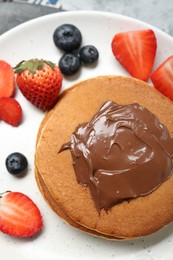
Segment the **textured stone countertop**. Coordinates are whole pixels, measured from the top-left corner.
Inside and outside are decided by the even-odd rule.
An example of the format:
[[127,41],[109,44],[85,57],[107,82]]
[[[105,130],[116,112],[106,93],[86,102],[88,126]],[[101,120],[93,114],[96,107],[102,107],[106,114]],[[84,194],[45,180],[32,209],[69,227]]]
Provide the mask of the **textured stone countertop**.
[[[67,10],[89,10],[106,11],[125,15],[142,20],[143,21],[155,26],[173,36],[173,1],[171,0],[133,0],[61,0],[62,9]],[[47,7],[39,5],[28,4],[8,2],[1,2],[3,0],[0,0],[0,35],[1,34],[17,25],[34,18],[40,16],[47,14],[54,13],[59,11],[59,9],[52,7]]]
[[131,17],[136,18],[155,26],[160,29],[173,36],[173,0],[61,0],[63,8],[67,10],[93,10],[106,11],[126,15]]

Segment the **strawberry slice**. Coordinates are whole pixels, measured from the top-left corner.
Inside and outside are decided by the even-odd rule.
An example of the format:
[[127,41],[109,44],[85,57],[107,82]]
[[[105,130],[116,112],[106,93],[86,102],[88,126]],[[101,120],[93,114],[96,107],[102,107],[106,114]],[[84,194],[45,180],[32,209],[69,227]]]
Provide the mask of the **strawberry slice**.
[[20,124],[22,115],[22,110],[20,104],[14,99],[10,97],[4,97],[0,98],[0,119],[4,121],[13,126],[18,126]]
[[0,98],[3,97],[10,97],[14,95],[15,83],[14,76],[14,72],[11,66],[6,62],[2,60],[0,60]]
[[153,66],[156,53],[157,44],[156,39],[154,32],[150,29],[146,30],[132,31],[116,34],[114,37],[112,41],[112,51],[114,55],[116,58],[127,71],[134,77],[142,80],[147,81],[151,73],[152,68]]
[[2,196],[0,194],[0,230],[5,233],[13,236],[26,237],[34,235],[37,232],[42,228],[43,224],[42,218],[39,210],[35,203],[27,196],[22,193],[18,192],[9,192]]
[[166,96],[172,100],[173,100],[173,56],[170,56],[151,74],[151,79],[155,87]]

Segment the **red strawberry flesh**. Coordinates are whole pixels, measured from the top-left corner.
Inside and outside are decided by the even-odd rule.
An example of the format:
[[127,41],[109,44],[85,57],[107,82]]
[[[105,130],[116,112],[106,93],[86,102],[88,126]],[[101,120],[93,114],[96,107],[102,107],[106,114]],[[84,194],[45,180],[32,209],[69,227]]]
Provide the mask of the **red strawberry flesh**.
[[147,30],[132,31],[116,34],[114,37],[112,41],[112,49],[113,53],[116,58],[121,64],[133,77],[146,81],[149,77],[154,63],[156,52],[157,44],[155,35],[153,31],[149,29]]
[[38,208],[32,200],[27,196],[19,192],[10,192],[3,196],[0,200],[0,230],[5,233],[13,236],[26,237],[34,235],[37,232],[42,228],[43,224],[42,218],[40,212]]
[[6,62],[2,60],[0,60],[0,98],[3,97],[10,97],[14,95],[15,84],[14,77],[14,72],[11,66]]
[[152,81],[155,87],[166,96],[172,100],[173,100],[173,56],[170,56],[152,73],[151,78]]
[[15,99],[8,97],[2,97],[4,98],[0,98],[0,119],[4,121],[13,126],[18,126],[20,124],[22,116],[22,110],[20,104]]

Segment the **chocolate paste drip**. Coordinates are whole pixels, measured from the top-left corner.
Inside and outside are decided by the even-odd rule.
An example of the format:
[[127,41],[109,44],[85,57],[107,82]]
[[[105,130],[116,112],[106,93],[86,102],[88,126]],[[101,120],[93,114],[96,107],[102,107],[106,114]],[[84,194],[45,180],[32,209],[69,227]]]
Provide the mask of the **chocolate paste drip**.
[[172,170],[173,142],[166,127],[160,123],[156,116],[148,110],[138,104],[123,105],[119,105],[111,101],[107,101],[100,109],[90,122],[79,125],[71,136],[70,142],[62,146],[60,152],[66,149],[70,149],[72,155],[74,168],[78,182],[90,188],[91,194],[96,206],[99,211],[103,208],[106,210],[110,209],[112,206],[126,200],[149,194],[153,191],[170,176]]

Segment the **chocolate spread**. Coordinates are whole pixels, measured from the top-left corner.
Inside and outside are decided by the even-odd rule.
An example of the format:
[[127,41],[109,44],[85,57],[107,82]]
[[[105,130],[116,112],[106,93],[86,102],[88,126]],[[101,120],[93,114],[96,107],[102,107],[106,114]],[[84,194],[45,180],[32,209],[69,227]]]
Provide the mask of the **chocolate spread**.
[[78,182],[90,188],[91,195],[99,212],[102,209],[108,210],[114,205],[130,199],[149,194],[162,184],[171,174],[172,169],[173,147],[173,142],[167,129],[164,125],[160,123],[157,117],[147,109],[136,103],[127,105],[119,105],[111,101],[107,101],[100,109],[96,115],[92,118],[90,122],[79,125],[71,136],[71,140],[62,146],[60,152],[66,149],[70,149],[72,155],[74,168]]

